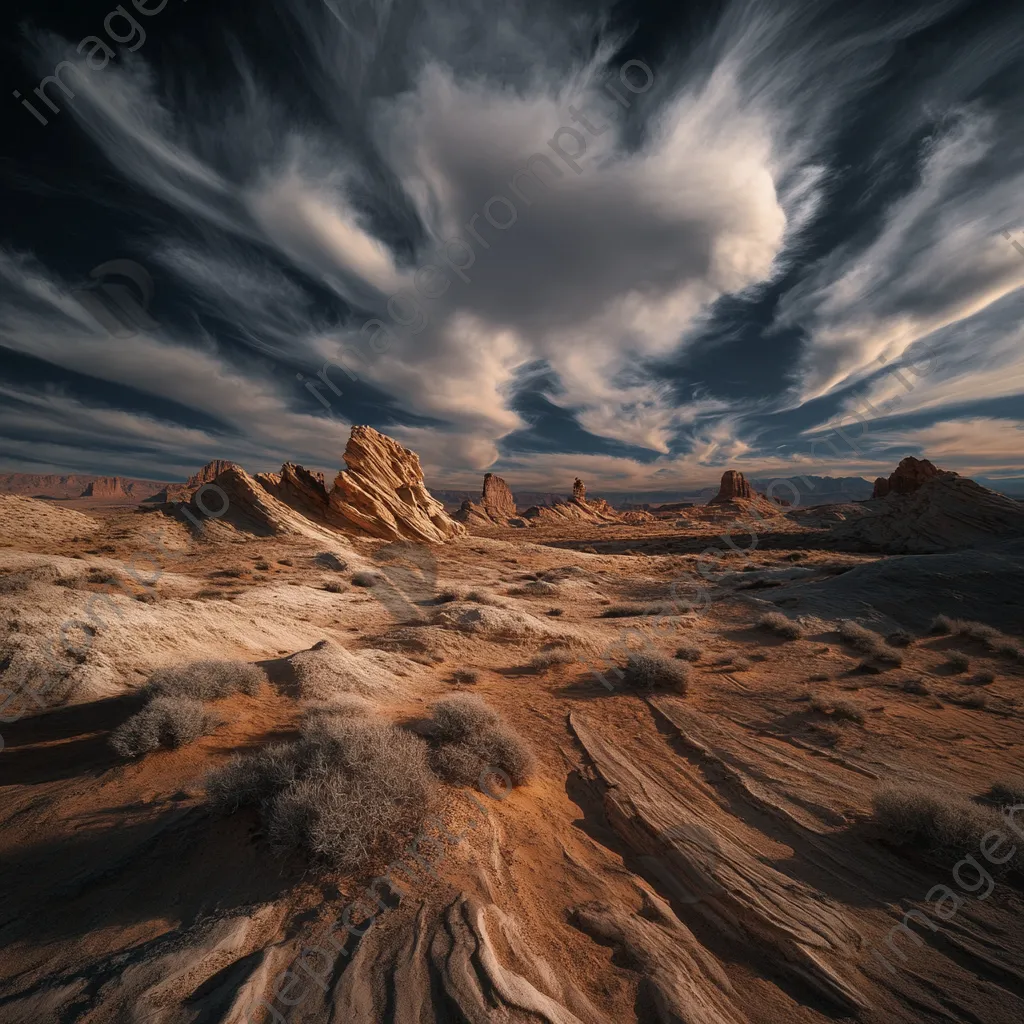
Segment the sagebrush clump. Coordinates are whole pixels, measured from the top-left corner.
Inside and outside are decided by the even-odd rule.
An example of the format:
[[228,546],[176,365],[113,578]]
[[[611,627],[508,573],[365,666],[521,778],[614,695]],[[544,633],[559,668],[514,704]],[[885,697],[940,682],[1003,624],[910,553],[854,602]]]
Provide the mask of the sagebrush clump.
[[428,747],[421,738],[391,724],[321,715],[304,722],[298,742],[274,745],[249,756],[238,756],[208,777],[207,790],[214,807],[227,814],[244,807],[258,808],[266,835],[276,849],[301,851],[314,861],[342,871],[357,871],[371,863],[380,863],[401,849],[438,802],[438,789],[428,763]]
[[[504,773],[514,786],[522,785],[531,778],[535,770],[536,761],[531,746],[504,722],[500,715],[479,697],[467,694],[446,698],[433,705],[433,718],[437,727],[438,744],[430,755],[430,764],[437,775],[447,782],[457,785],[482,785],[487,781],[481,777],[496,770]],[[493,786],[493,781],[485,784]]]
[[198,660],[167,668],[159,669],[152,673],[144,687],[149,694],[188,697],[198,700],[214,700],[239,692],[254,696],[268,679],[266,673],[260,666],[242,661],[226,660]]
[[800,638],[804,635],[804,631],[800,624],[790,619],[780,612],[768,612],[760,616],[755,624],[758,629],[771,632],[786,639],[793,640]]
[[[893,785],[877,790],[872,799],[874,818],[889,842],[901,847],[906,846],[950,864],[967,853],[977,856],[983,839],[989,831],[1002,829],[1006,822],[996,810],[943,791],[915,785]],[[1019,852],[1003,869],[1024,867],[1024,854]]]
[[209,712],[201,701],[182,696],[157,696],[147,702],[141,710],[126,720],[111,733],[108,743],[119,756],[135,758],[161,748],[176,749],[212,731],[220,722],[219,717]]
[[532,657],[529,664],[532,670],[539,673],[558,665],[565,665],[574,663],[577,659],[576,655],[568,648],[563,646],[556,646],[539,652]]
[[851,700],[824,695],[815,695],[810,701],[810,708],[813,712],[824,714],[837,721],[848,721],[863,725],[867,719],[862,708]]
[[635,653],[628,656],[624,670],[624,684],[637,689],[646,690],[665,689],[684,694],[688,691],[691,672],[689,664],[666,658],[660,655],[644,653]]
[[700,648],[693,646],[680,646],[675,653],[675,658],[681,660],[693,663],[699,662],[703,653]]

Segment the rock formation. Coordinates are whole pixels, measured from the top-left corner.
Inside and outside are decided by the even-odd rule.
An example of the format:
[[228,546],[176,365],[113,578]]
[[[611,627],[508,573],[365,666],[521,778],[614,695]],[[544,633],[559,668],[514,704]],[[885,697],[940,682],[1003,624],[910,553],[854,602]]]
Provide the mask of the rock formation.
[[484,477],[481,497],[478,503],[466,498],[453,517],[460,522],[480,526],[507,525],[519,516],[514,496],[503,479],[491,473],[487,473]]
[[733,470],[728,470],[722,475],[719,493],[708,503],[715,504],[740,499],[752,500],[756,497],[754,491],[741,472]]
[[647,511],[635,509],[620,514],[620,519],[624,524],[633,525],[640,525],[657,521],[657,517],[651,513]]
[[368,426],[353,426],[344,457],[347,469],[339,473],[329,494],[329,504],[333,520],[342,527],[385,539],[430,542],[443,542],[465,533],[465,527],[447,515],[441,502],[432,497],[426,487],[418,455]]
[[190,500],[197,490],[208,483],[212,483],[219,476],[231,468],[235,468],[235,464],[227,460],[215,459],[208,463],[195,473],[183,484],[171,484],[166,487],[164,492],[156,497],[166,501],[178,502]]
[[909,494],[920,488],[925,482],[938,476],[941,471],[928,460],[908,456],[901,461],[894,472],[887,478],[876,479],[872,498],[882,498],[892,494]]
[[909,462],[915,464],[890,476],[887,482],[892,489],[895,477],[897,487],[912,487],[914,481],[924,479],[909,491],[890,490],[882,511],[871,514],[868,510],[855,521],[848,521],[833,528],[830,542],[842,547],[896,554],[926,554],[980,546],[1000,540],[1024,536],[1024,504],[953,473],[940,471],[925,460],[905,460],[900,463],[900,470]]
[[100,477],[88,484],[82,494],[83,497],[104,498],[108,499],[125,498],[129,497],[124,485],[124,481],[119,477]]
[[549,506],[543,505],[532,506],[522,513],[524,519],[532,523],[569,521],[588,522],[620,522],[621,518],[605,499],[597,499],[587,500],[585,483],[579,478],[575,478],[573,488],[573,498],[563,501],[558,501]]
[[306,470],[303,466],[288,462],[283,465],[279,474],[262,473],[256,474],[256,481],[278,499],[309,518],[329,520],[329,496],[323,473]]

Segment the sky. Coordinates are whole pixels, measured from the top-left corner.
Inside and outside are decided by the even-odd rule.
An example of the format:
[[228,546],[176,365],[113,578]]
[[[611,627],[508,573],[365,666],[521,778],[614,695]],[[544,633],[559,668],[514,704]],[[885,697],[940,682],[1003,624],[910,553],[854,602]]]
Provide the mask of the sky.
[[486,470],[523,489],[564,490],[580,475],[593,493],[704,488],[730,467],[755,477],[886,475],[908,453],[1004,486],[1024,483],[1024,127],[1024,12],[1018,3],[717,0],[506,2],[499,0],[125,0],[8,3],[1,45],[0,470],[182,479],[214,457],[264,471],[287,461],[336,470],[352,423],[368,423],[418,452],[434,487],[475,487]]

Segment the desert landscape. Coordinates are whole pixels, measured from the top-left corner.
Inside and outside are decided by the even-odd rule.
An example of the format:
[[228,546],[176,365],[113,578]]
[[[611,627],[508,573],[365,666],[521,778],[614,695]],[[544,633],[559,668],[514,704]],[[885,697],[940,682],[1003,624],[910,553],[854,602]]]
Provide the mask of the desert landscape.
[[429,492],[416,454],[369,427],[354,427],[335,482],[293,464],[254,476],[225,461],[203,468],[168,501],[98,502],[0,495],[0,600],[3,606],[2,1020],[14,1022],[483,1021],[613,1022],[1018,1021],[1024,1011],[1024,772],[1024,505],[922,460],[906,458],[865,502],[803,508],[776,505],[728,470],[714,500],[661,517],[617,511],[576,481],[571,499],[523,510],[501,478],[488,473],[479,499],[449,512]]

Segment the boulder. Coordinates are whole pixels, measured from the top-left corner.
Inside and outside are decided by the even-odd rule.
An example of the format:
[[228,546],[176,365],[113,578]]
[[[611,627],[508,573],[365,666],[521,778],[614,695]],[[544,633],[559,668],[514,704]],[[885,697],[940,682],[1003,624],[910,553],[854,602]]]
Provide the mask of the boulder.
[[465,527],[447,515],[441,502],[435,499],[426,488],[419,457],[393,439],[367,426],[353,426],[344,457],[347,468],[339,473],[329,494],[329,504],[333,522],[338,522],[343,528],[390,540],[408,540],[424,542],[443,542],[466,533]]
[[890,494],[909,494],[919,489],[925,482],[938,476],[941,471],[928,460],[908,456],[901,461],[894,472],[884,482],[882,478],[877,479],[872,497],[877,498],[885,497]]

